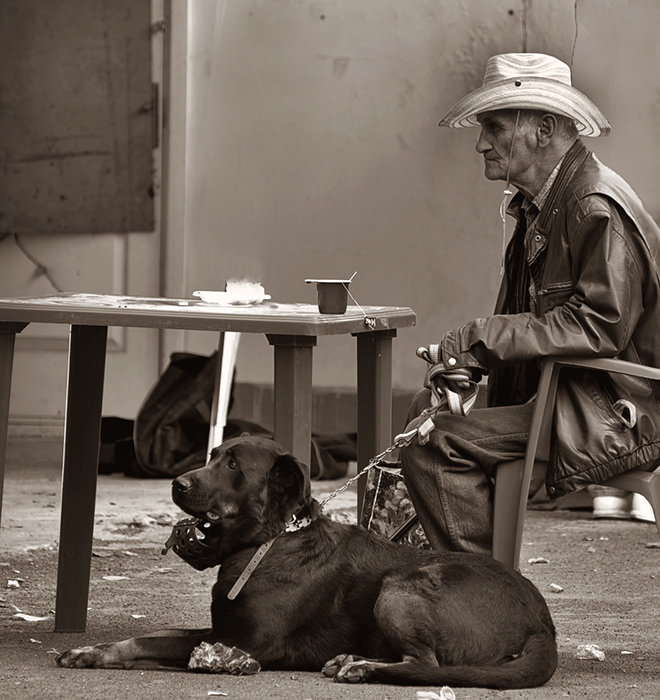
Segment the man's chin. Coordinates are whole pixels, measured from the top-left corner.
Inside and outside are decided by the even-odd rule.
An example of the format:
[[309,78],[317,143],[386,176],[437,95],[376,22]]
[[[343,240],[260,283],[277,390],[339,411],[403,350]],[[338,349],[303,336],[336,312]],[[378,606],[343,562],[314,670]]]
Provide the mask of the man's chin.
[[501,169],[486,162],[484,169],[484,174],[487,179],[492,181],[501,180],[505,180],[505,175],[501,171]]

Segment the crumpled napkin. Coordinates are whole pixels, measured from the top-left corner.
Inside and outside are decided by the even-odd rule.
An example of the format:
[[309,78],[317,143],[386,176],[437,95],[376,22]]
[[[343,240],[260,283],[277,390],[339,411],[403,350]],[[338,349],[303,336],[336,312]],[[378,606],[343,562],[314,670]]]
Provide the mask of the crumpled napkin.
[[236,647],[229,647],[221,643],[211,644],[207,642],[203,642],[191,652],[188,668],[193,670],[217,673],[229,673],[235,675],[249,675],[258,673],[261,669],[259,662],[247,653]]

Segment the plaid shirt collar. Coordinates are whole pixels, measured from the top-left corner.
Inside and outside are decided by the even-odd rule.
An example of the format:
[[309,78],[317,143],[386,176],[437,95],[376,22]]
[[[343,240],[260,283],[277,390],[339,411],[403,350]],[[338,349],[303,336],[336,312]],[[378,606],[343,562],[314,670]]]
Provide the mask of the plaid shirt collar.
[[524,197],[521,206],[528,219],[528,225],[538,214],[542,209],[548,197],[550,190],[556,179],[564,159],[563,156],[553,170],[537,194],[531,201]]

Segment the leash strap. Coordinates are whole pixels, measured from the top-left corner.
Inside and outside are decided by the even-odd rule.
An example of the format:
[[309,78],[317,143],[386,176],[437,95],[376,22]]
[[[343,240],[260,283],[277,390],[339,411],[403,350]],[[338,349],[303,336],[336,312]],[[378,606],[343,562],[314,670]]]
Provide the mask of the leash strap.
[[[227,599],[234,600],[240,592],[252,574],[263,559],[277,537],[275,537],[260,546],[251,559],[227,595]],[[309,526],[313,522],[309,516],[300,517],[294,514],[283,532],[295,532]]]
[[447,369],[441,364],[437,364],[430,367],[427,372],[425,384],[432,392],[432,405],[437,406],[441,409],[446,408],[451,414],[466,416],[472,408],[476,400],[478,392],[478,384],[472,378],[469,370],[461,369]]
[[[425,380],[423,385],[431,390],[431,405],[434,413],[439,410],[447,410],[454,415],[467,415],[472,408],[476,400],[478,392],[478,384],[472,377],[470,370],[465,368],[447,368],[440,360],[441,351],[439,345],[433,344],[426,347],[420,347],[417,351],[417,355],[429,364]],[[433,428],[425,425],[425,429],[420,431],[419,437],[424,439]]]
[[262,560],[274,542],[274,539],[271,540],[261,545],[255,553],[250,561],[236,581],[227,595],[227,599],[234,600],[247,582],[249,578]]

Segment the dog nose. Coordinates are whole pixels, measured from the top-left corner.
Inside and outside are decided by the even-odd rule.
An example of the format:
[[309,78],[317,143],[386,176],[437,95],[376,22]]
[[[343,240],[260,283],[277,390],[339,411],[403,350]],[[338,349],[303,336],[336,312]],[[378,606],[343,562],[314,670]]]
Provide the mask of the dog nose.
[[182,475],[174,479],[172,483],[172,491],[179,493],[184,493],[192,487],[192,480],[186,475]]

